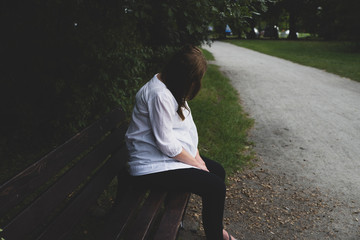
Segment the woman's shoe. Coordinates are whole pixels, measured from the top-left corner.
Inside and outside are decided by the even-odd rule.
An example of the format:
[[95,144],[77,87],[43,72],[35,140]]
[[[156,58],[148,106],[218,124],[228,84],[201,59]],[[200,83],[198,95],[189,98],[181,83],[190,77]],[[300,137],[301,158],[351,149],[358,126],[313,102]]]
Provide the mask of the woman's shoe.
[[231,235],[230,234],[228,231],[226,231],[228,235],[229,239],[230,240],[238,240],[236,239]]

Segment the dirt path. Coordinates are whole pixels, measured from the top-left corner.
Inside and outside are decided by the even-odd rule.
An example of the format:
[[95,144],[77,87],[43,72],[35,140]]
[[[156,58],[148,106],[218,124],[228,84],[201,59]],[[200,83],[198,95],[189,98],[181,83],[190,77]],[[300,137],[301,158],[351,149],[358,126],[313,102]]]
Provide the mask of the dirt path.
[[[237,234],[239,239],[360,239],[360,83],[325,72],[222,42],[214,42],[211,47],[206,47],[215,57],[215,64],[231,79],[233,86],[239,91],[242,104],[251,117],[255,119],[255,125],[251,133],[251,139],[255,144],[254,149],[259,158],[258,166],[236,175],[230,180],[226,210],[226,227]],[[194,198],[190,204],[188,223],[196,222],[198,199]],[[202,234],[193,228],[192,233]]]

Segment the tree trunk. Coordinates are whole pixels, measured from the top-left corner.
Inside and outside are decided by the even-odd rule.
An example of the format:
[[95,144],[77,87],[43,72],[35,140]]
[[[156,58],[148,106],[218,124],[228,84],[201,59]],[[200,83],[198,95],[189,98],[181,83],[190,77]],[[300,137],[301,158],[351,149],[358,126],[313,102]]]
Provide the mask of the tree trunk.
[[293,40],[297,40],[298,38],[296,32],[296,17],[294,13],[293,12],[289,12],[289,32],[288,39]]

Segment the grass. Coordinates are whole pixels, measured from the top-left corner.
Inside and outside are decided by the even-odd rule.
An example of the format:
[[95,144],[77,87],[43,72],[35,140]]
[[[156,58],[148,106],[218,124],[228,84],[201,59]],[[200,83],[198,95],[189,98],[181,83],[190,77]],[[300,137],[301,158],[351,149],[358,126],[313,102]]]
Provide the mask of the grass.
[[[203,85],[201,90],[198,95],[189,104],[191,108],[194,120],[197,126],[199,135],[199,149],[200,153],[221,163],[229,174],[241,168],[252,159],[252,155],[247,153],[250,144],[247,139],[248,130],[253,126],[253,120],[248,117],[239,103],[239,97],[237,92],[231,85],[229,79],[224,76],[219,70],[217,66],[210,64],[203,80]],[[213,59],[212,55],[207,51],[203,50],[207,59]]]
[[289,60],[300,64],[322,69],[328,72],[352,79],[360,82],[360,56],[359,45],[347,42],[337,42],[315,41],[293,41],[259,40],[228,40],[228,42],[239,46],[251,49],[270,55]]
[[215,60],[215,59],[212,53],[206,50],[207,49],[202,49],[203,54],[208,61],[210,61]]

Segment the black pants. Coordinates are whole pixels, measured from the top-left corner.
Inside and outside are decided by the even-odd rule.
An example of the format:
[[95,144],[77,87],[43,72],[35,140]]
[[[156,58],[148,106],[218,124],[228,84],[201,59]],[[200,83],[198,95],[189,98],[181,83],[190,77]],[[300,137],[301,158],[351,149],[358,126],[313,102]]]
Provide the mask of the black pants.
[[203,225],[207,239],[222,240],[223,236],[222,232],[223,226],[223,215],[226,191],[226,187],[224,182],[225,178],[225,172],[223,167],[218,163],[212,160],[202,157],[206,165],[210,172],[208,172],[198,169],[193,168],[173,170],[140,176],[132,177],[133,181],[139,185],[155,189],[164,189],[168,191],[176,190],[194,193],[202,197],[202,205]]

